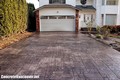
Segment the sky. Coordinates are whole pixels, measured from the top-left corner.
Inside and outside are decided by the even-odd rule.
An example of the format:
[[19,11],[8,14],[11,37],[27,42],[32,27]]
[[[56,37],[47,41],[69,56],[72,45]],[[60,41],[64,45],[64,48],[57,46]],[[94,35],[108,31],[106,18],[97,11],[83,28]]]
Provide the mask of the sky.
[[39,7],[39,3],[38,0],[25,0],[29,3],[33,3],[36,9],[37,8]]

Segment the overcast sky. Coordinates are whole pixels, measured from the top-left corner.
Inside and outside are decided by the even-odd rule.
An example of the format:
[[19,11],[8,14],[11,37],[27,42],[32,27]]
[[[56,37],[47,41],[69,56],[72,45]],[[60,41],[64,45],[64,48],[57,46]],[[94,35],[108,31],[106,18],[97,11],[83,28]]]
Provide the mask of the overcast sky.
[[36,9],[37,8],[39,7],[39,3],[38,0],[25,0],[29,3],[33,3]]

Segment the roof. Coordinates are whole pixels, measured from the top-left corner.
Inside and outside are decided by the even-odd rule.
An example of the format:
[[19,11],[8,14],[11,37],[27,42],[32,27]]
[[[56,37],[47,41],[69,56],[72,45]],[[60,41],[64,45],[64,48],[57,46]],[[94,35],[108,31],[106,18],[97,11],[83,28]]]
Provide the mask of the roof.
[[82,10],[97,10],[91,5],[76,5],[76,8]]
[[[71,5],[65,4],[58,4],[54,3],[56,4],[50,4],[42,6],[36,9],[34,12],[41,9],[46,8],[70,8],[77,9],[77,8]],[[78,8],[78,10],[79,10],[79,9]]]
[[95,10],[93,11],[97,10],[91,5],[83,5],[85,6],[81,5],[76,5],[76,7],[72,6],[73,5],[64,4],[60,4],[54,3],[56,4],[50,4],[42,6],[36,9],[34,12],[41,9],[46,8],[71,8],[79,10]]

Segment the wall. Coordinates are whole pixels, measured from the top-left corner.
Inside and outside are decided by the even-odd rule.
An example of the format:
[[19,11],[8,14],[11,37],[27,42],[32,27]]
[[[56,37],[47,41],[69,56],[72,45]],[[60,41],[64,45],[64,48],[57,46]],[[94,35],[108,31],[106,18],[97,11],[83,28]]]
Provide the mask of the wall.
[[[120,24],[120,4],[120,0],[119,0],[118,5],[119,3],[119,6],[111,6],[107,5],[107,6],[102,5],[102,0],[87,0],[87,4],[85,5],[94,5],[92,6],[96,7],[96,25],[102,26],[102,14],[118,14],[117,17],[117,24]],[[66,4],[70,4],[74,6],[76,5],[74,4],[78,5],[81,5],[80,0],[66,0]],[[69,13],[70,15],[71,13],[70,11],[70,14],[68,9],[68,13],[65,9],[61,8],[63,9],[60,9],[60,11],[59,15],[64,15]],[[44,5],[45,4],[49,4],[49,0],[41,0],[40,2],[40,6]],[[53,13],[49,11],[47,12],[46,13],[47,9],[46,8],[46,11],[43,11],[45,16],[45,14],[48,15],[46,14],[53,15],[51,14]],[[54,13],[56,13],[57,9],[52,10],[53,12]],[[105,22],[104,20],[103,22]],[[105,17],[104,18],[105,20]]]
[[[106,17],[106,14],[117,14],[117,25],[120,25],[120,16],[119,18],[120,14],[120,0],[119,0],[118,5],[102,5],[102,0],[96,0],[96,21],[97,25],[102,26],[102,23],[103,23],[104,26],[105,24],[106,19],[105,21]],[[102,13],[104,15],[103,20],[102,22],[102,19]],[[106,3],[105,2],[105,4],[106,4]]]
[[101,14],[117,14],[118,12],[118,6],[114,5],[115,6],[110,5],[112,6],[107,5],[105,6],[101,6]]
[[[49,0],[39,0],[39,3],[40,7],[44,5],[45,5],[49,4]],[[74,6],[76,5],[76,1],[74,0],[66,0],[66,4],[68,4]]]
[[49,0],[39,0],[39,7],[41,7],[41,6],[49,4]]
[[40,15],[75,15],[75,10],[70,8],[45,8],[41,10],[40,11]]
[[102,0],[96,0],[96,25],[102,26],[102,21],[101,12],[101,8]]
[[66,0],[66,4],[68,4],[74,6],[76,5],[76,0]]
[[118,10],[117,21],[117,25],[120,25],[120,0],[119,1],[118,3],[119,7],[118,5]]

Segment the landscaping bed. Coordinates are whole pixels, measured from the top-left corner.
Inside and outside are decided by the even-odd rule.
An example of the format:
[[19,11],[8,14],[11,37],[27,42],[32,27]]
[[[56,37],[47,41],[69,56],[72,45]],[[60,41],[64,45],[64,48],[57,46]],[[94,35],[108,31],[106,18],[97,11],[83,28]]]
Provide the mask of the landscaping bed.
[[91,28],[88,24],[87,28],[85,28],[81,29],[81,33],[88,34],[93,38],[101,42],[106,44],[119,51],[120,51],[120,25],[110,25],[112,26],[108,25],[105,25],[101,27],[99,26],[96,27],[96,29],[92,27]]
[[12,44],[21,40],[22,39],[32,36],[34,33],[30,32],[25,32],[21,33],[12,35],[9,37],[1,37],[0,40],[0,50],[10,45],[11,44]]
[[115,49],[120,52],[120,37],[119,39],[120,35],[115,36],[113,37],[109,37],[106,39],[96,38],[98,37],[94,34],[91,34],[91,37],[95,39],[96,39],[96,40],[108,45],[109,46],[110,46],[114,49]]

